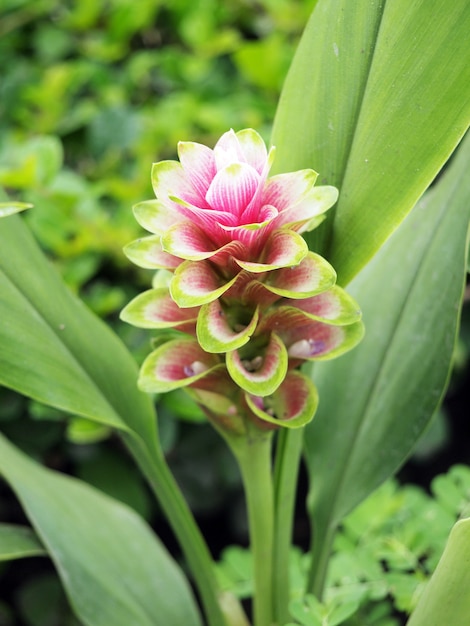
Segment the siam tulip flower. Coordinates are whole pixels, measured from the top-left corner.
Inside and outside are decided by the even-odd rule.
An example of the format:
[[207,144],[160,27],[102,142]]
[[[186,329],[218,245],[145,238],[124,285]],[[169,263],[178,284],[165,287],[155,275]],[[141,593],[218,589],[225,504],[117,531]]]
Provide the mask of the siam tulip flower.
[[363,330],[359,310],[354,300],[335,284],[336,274],[328,261],[309,250],[301,234],[317,226],[337,198],[337,190],[332,186],[315,187],[316,173],[310,169],[268,177],[275,150],[268,151],[262,139],[253,129],[229,131],[220,138],[213,150],[198,143],[181,142],[178,147],[179,161],[164,161],[153,165],[152,180],[157,199],[140,203],[134,209],[137,221],[153,235],[132,242],[125,250],[130,259],[142,267],[159,270],[153,288],[134,299],[122,312],[123,319],[139,327],[179,331],[162,342],[146,360],[141,370],[140,385],[144,391],[159,392],[186,386],[209,416],[237,431],[246,417],[260,424],[294,426],[305,424],[315,413],[317,398],[313,383],[296,368],[305,361],[333,358],[352,348],[362,338]]

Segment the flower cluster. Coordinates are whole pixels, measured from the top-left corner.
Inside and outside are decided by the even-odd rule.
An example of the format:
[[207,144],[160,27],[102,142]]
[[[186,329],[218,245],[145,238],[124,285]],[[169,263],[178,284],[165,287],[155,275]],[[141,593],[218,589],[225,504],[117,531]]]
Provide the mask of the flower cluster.
[[277,425],[296,427],[310,421],[316,409],[317,395],[313,382],[297,368],[305,361],[331,359],[352,348],[362,337],[363,329],[358,306],[346,292],[335,284],[336,274],[327,261],[309,250],[301,233],[312,229],[322,221],[325,211],[337,201],[337,190],[332,186],[315,187],[316,173],[310,169],[268,177],[274,154],[273,148],[268,152],[262,138],[252,128],[235,133],[232,129],[219,139],[213,150],[195,142],[180,142],[178,148],[179,161],[165,161],[153,164],[152,181],[157,199],[140,203],[134,207],[136,219],[151,235],[129,244],[124,252],[138,266],[156,270],[153,288],[137,296],[121,313],[125,321],[143,328],[166,329],[142,367],[139,382],[141,389],[150,392],[162,392],[185,387],[217,424],[242,433],[246,418],[266,427]]

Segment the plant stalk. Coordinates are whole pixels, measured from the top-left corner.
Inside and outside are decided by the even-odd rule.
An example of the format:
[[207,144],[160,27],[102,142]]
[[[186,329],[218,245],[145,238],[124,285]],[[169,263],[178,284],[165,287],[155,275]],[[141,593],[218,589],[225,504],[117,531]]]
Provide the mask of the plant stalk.
[[244,437],[233,439],[227,438],[240,466],[247,504],[251,548],[254,562],[254,578],[255,588],[253,601],[254,607],[254,626],[270,626],[274,625],[273,618],[272,582],[273,568],[274,496],[273,491],[271,465],[271,449],[272,433],[266,433],[253,430]]
[[292,541],[292,534],[298,475],[302,451],[303,435],[303,429],[282,429],[278,434],[274,475],[275,505],[273,557],[273,606],[275,622],[281,624],[287,623],[290,619],[288,608],[290,593],[289,560]]

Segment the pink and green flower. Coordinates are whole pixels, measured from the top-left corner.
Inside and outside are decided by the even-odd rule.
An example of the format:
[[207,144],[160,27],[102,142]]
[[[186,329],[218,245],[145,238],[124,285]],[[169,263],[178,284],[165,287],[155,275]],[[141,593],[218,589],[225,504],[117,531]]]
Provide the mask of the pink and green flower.
[[334,358],[352,348],[362,337],[363,327],[358,306],[336,283],[336,274],[327,261],[309,250],[301,234],[317,226],[337,198],[337,190],[329,186],[314,187],[317,173],[309,169],[268,177],[274,154],[274,148],[268,151],[261,137],[251,128],[239,132],[229,131],[220,138],[213,150],[198,143],[181,142],[178,147],[179,161],[164,161],[153,165],[152,179],[157,200],[142,202],[135,207],[135,217],[152,234],[128,245],[125,251],[132,261],[145,268],[159,270],[161,275],[154,283],[154,288],[138,296],[122,312],[123,319],[139,327],[178,331],[178,335],[166,340],[151,353],[142,366],[140,384],[144,391],[158,392],[185,387],[216,422],[240,431],[244,418],[269,428],[279,425],[294,427],[303,425],[313,417],[318,400],[314,384],[297,369],[304,361]]

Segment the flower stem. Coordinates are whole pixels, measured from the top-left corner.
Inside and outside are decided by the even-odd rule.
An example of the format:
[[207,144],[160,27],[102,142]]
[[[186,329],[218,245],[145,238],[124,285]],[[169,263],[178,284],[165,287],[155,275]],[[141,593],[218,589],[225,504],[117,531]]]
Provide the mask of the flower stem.
[[182,494],[160,450],[150,450],[134,438],[125,437],[126,443],[143,472],[162,507],[169,522],[180,544],[189,566],[199,592],[209,626],[231,626],[231,620],[225,618],[222,608],[223,596],[216,581],[212,558],[206,543]]
[[283,429],[278,434],[274,477],[275,501],[275,520],[273,554],[274,561],[273,574],[273,584],[274,616],[276,623],[283,624],[289,621],[290,617],[288,610],[290,591],[289,568],[289,561],[292,539],[292,533],[298,474],[302,450],[303,437],[304,429]]
[[272,433],[253,431],[245,437],[240,437],[236,439],[227,439],[238,461],[242,476],[247,504],[251,547],[254,563],[254,577],[255,589],[253,601],[254,605],[254,626],[272,626],[273,622],[272,592],[273,538],[274,503],[271,466],[271,449]]

